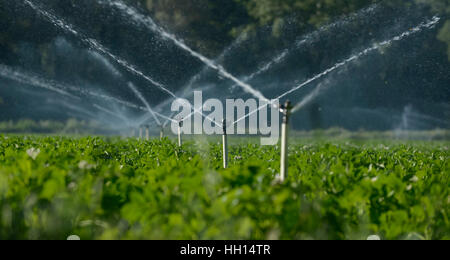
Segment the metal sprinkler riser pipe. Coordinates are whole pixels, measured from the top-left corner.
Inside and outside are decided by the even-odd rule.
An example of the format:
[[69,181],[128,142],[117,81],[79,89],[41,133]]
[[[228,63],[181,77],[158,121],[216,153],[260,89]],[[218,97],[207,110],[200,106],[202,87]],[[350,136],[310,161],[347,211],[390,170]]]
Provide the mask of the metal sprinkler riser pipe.
[[143,138],[143,128],[141,125],[139,128],[139,140],[142,140]]
[[281,147],[280,168],[280,182],[284,182],[287,177],[288,173],[288,127],[292,106],[290,101],[286,101],[285,106],[284,104],[281,108],[281,112],[283,113],[283,119],[281,133],[282,134],[281,139]]
[[227,126],[225,118],[223,121],[223,134],[222,138],[223,144],[223,166],[225,169],[228,168],[228,149],[227,132]]
[[146,130],[146,140],[149,141],[150,139],[150,133],[149,132],[150,130],[148,125],[147,124],[145,128]]
[[182,134],[183,120],[181,120],[180,122],[179,120],[178,135],[178,144],[180,148],[182,145]]

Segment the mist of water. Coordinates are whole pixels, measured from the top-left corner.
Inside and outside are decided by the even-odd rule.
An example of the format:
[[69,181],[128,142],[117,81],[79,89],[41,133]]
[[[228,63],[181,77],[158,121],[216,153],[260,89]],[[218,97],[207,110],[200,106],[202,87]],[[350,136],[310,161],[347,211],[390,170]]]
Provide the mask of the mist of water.
[[[324,32],[327,32],[333,29],[338,29],[342,27],[364,18],[374,13],[378,9],[378,4],[374,4],[368,7],[347,16],[342,17],[334,22],[323,26],[311,33],[305,35],[299,38],[296,42],[292,48],[286,49],[284,50],[262,66],[256,71],[249,75],[243,78],[243,82],[248,82],[258,76],[268,71],[273,67],[278,64],[284,62],[287,57],[295,50],[311,44],[319,40]],[[233,85],[232,88],[236,88],[236,85]]]
[[295,113],[302,109],[309,104],[314,100],[321,94],[324,87],[327,83],[321,83],[316,87],[315,87],[313,91],[303,98],[303,100],[293,107],[292,112],[293,113]]
[[[316,75],[297,86],[290,90],[280,95],[275,99],[280,99],[285,97],[293,93],[311,83],[350,63],[362,57],[367,55],[372,52],[388,46],[392,44],[393,42],[400,41],[409,36],[420,32],[425,29],[430,29],[439,23],[441,17],[435,16],[430,20],[426,21],[418,25],[403,33],[388,40],[378,43],[374,44],[374,46],[368,48],[354,55],[343,61],[336,64],[330,68]],[[242,120],[264,108],[266,106],[261,106],[256,110],[249,113],[243,117],[235,121],[233,124],[236,124]],[[299,102],[301,104],[303,100]]]
[[349,113],[356,114],[363,114],[365,118],[376,117],[376,120],[384,121],[388,120],[388,122],[393,123],[394,129],[395,127],[396,132],[400,132],[404,131],[409,130],[413,127],[428,127],[432,125],[422,120],[417,120],[410,117],[410,112],[411,110],[409,105],[404,108],[402,113],[398,114],[394,111],[373,109],[355,107],[350,110]]
[[94,107],[99,110],[111,116],[121,120],[125,122],[128,125],[130,125],[129,121],[126,117],[121,115],[122,114],[117,113],[106,108],[97,104],[93,104]]
[[415,112],[410,112],[409,116],[416,118],[427,121],[431,122],[448,127],[450,126],[450,122],[449,121],[445,121],[431,116]]
[[103,46],[94,39],[85,36],[79,32],[71,25],[65,22],[63,19],[59,18],[28,0],[24,0],[24,2],[37,12],[43,16],[53,24],[63,30],[72,34],[93,49],[100,53],[109,57],[122,66],[128,71],[143,78],[144,79],[160,89],[174,98],[177,98],[174,93],[167,89],[163,84],[156,81],[139,70],[134,66],[122,59],[111,53],[107,48]]
[[[107,56],[122,66],[128,71],[132,73],[141,77],[171,96],[172,98],[177,99],[178,97],[161,83],[154,80],[140,71],[135,67],[126,61],[118,57],[110,52],[110,51],[95,40],[85,36],[78,31],[71,25],[65,22],[63,19],[59,18],[28,0],[24,0],[24,2],[37,12],[49,20],[51,23],[65,31],[70,33],[77,37],[91,48],[102,54]],[[175,121],[159,113],[153,112],[157,115],[165,119],[172,121]],[[112,97],[106,97],[116,101],[120,101]],[[124,102],[128,106],[133,106],[128,102]],[[165,34],[163,35],[171,35],[162,30]],[[134,105],[135,109],[139,106]],[[181,42],[177,40],[177,43],[181,43]],[[205,116],[202,112],[202,116]],[[227,71],[222,71],[225,73]],[[230,77],[232,75],[227,75]]]
[[[193,85],[208,68],[216,70],[221,75],[233,81],[235,86],[239,86],[246,92],[257,98],[268,101],[262,93],[246,83],[261,74],[269,70],[274,66],[284,61],[290,55],[290,49],[284,50],[272,60],[263,66],[257,71],[242,79],[238,79],[226,71],[222,66],[218,65],[222,56],[213,61],[194,51],[180,40],[157,25],[151,18],[141,14],[135,9],[118,0],[113,0],[106,3],[124,12],[136,22],[145,26],[158,34],[163,38],[171,41],[179,47],[201,61],[206,65],[203,70],[189,81],[187,87],[182,89],[184,93],[191,90]],[[175,120],[154,111],[145,99],[134,86],[130,87],[135,95],[142,101],[145,107],[139,106],[124,100],[83,89],[42,79],[31,74],[25,75],[19,71],[7,67],[0,64],[0,76],[25,84],[49,90],[65,96],[78,99],[80,98],[70,92],[111,101],[128,107],[150,112],[157,125],[162,126],[158,116],[167,119],[164,125]],[[44,10],[39,6],[34,4],[29,0],[23,1],[55,25],[77,37],[95,51],[93,55],[107,62],[106,56],[123,66],[127,70],[145,79],[153,85],[168,93],[173,99],[178,97],[160,83],[147,76],[132,65],[116,56],[95,40],[85,36],[61,19]],[[406,32],[393,38],[376,44],[338,63],[321,73],[316,75],[277,97],[277,99],[281,99],[347,65],[374,51],[388,46],[395,42],[426,29],[434,27],[441,19],[436,16],[430,20],[422,23]],[[337,28],[348,22],[353,21],[371,13],[376,9],[376,4],[348,17],[326,26],[296,42],[294,48],[300,48],[320,37],[321,32],[327,31],[331,28]],[[322,88],[320,83],[312,92],[301,100],[293,109],[293,113],[297,112],[320,95]],[[441,123],[448,126],[448,122],[422,115],[409,112],[406,117],[407,123],[410,118],[414,117]],[[262,107],[233,122],[235,124],[261,109]],[[99,108],[94,104],[96,108],[106,113],[111,114]],[[103,0],[97,1],[105,3]]]
[[[80,101],[80,97],[72,94],[69,92],[74,92],[80,95],[100,99],[106,101],[113,102],[124,106],[130,108],[148,112],[148,108],[140,106],[130,102],[122,100],[118,98],[100,93],[61,83],[54,82],[37,76],[31,73],[20,71],[0,64],[0,75],[8,79],[10,79],[22,84],[28,85],[45,89],[49,90],[58,94],[70,97]],[[172,122],[174,120],[166,116],[156,112],[153,112],[158,116],[162,118],[166,119]]]
[[92,57],[98,61],[113,75],[118,78],[120,78],[124,75],[117,70],[113,64],[111,64],[109,60],[102,55],[97,52],[93,51],[89,51],[89,53]]
[[401,139],[408,138],[411,134],[411,130],[414,130],[422,128],[426,128],[430,126],[431,125],[422,119],[416,119],[411,115],[414,114],[412,105],[408,105],[404,107],[403,113],[399,116],[397,118],[397,122],[401,122],[396,126],[395,133],[396,137]]
[[15,70],[4,65],[0,64],[0,76],[20,83],[48,90],[62,95],[67,96],[74,98],[78,98],[65,90],[57,87],[55,83],[51,81],[43,79],[34,75],[28,74],[30,75],[25,75],[21,73],[17,70]]
[[[214,63],[219,64],[223,61],[223,60],[231,51],[242,43],[247,36],[247,33],[244,32],[229,46],[214,60]],[[199,80],[201,79],[202,75],[204,75],[210,68],[209,66],[205,65],[200,72],[193,76],[188,82],[182,89],[183,90],[184,90],[183,94],[192,90],[193,85]]]
[[[192,92],[194,84],[201,79],[201,78],[210,68],[209,66],[205,65],[200,72],[191,77],[185,86],[183,86],[180,90],[181,94],[177,95],[182,98],[186,98],[189,96],[193,95],[193,92]],[[220,63],[231,51],[242,43],[247,36],[247,33],[242,33],[234,42],[223,51],[221,53],[215,60],[214,62],[216,63]],[[167,100],[158,105],[156,109],[166,106],[166,105],[171,101]],[[203,87],[200,91],[204,92],[209,87]],[[164,128],[169,122],[169,120],[166,120],[163,125]],[[171,117],[174,115],[170,116]]]
[[317,30],[309,34],[307,34],[296,41],[295,48],[299,48],[317,41],[321,38],[322,34],[333,29],[339,29],[345,26],[361,20],[366,18],[374,14],[379,8],[379,4],[376,3],[369,6],[351,14],[344,16],[329,24],[324,25]]
[[194,51],[189,47],[182,41],[178,39],[175,35],[169,33],[159,26],[148,16],[143,15],[134,8],[127,5],[123,2],[118,0],[110,0],[106,1],[102,0],[96,0],[100,3],[109,5],[114,7],[121,11],[127,15],[136,22],[141,24],[145,26],[152,31],[158,34],[163,38],[172,41],[176,45],[187,52],[192,56],[196,58],[212,69],[213,69],[219,72],[219,74],[229,79],[242,88],[246,92],[252,95],[256,98],[263,100],[268,101],[261,92],[255,89],[247,83],[243,82],[234,76],[222,67],[211,60],[202,55]]
[[98,119],[98,116],[91,111],[86,109],[79,106],[74,105],[68,102],[65,102],[57,101],[60,105],[65,107],[69,109],[85,115],[91,118],[92,119]]
[[408,130],[410,126],[409,121],[409,114],[411,113],[412,109],[413,108],[409,105],[405,107],[404,110],[402,117],[400,129],[403,130]]
[[[247,82],[253,79],[257,76],[267,71],[272,68],[275,64],[279,64],[280,63],[287,57],[290,52],[290,50],[286,49],[280,54],[260,68],[260,69],[253,73],[248,76],[244,77],[243,81],[246,82]],[[235,85],[234,85],[230,88],[234,88],[237,86]]]
[[413,28],[401,34],[390,39],[376,44],[372,47],[366,49],[358,53],[343,61],[336,64],[332,67],[317,75],[307,80],[301,84],[276,98],[280,99],[294,92],[316,80],[323,77],[353,61],[354,61],[372,52],[373,51],[378,50],[382,48],[392,44],[393,42],[400,41],[409,36],[416,33],[420,32],[424,29],[429,29],[433,27],[440,21],[440,17],[435,16],[431,20],[424,22]]
[[[164,128],[166,128],[168,124],[170,121],[171,120],[166,120],[162,126]],[[168,117],[171,118],[174,116],[175,116],[176,112],[172,112],[172,114]]]
[[[47,98],[46,103],[52,105],[53,107],[55,106],[59,106],[64,108],[62,111],[66,114],[73,117],[84,120],[87,120],[101,122],[108,125],[113,126],[111,123],[111,120],[107,120],[98,116],[97,114],[93,113],[92,109],[87,109],[79,105],[75,105],[70,102],[66,100],[63,101],[59,99],[48,99]],[[42,104],[41,108],[45,106],[43,105]]]
[[[66,96],[71,98],[77,101],[81,101],[81,98],[68,92],[73,91],[83,95],[95,97],[110,101],[116,101],[115,98],[105,95],[81,89],[76,87],[70,86],[45,79],[37,76],[31,73],[26,73],[0,64],[0,76],[24,85],[36,87],[51,91],[57,94]],[[81,107],[70,104],[67,100],[63,102],[56,99],[51,101],[52,102],[69,109],[75,112],[91,119],[98,119],[97,116],[90,111]],[[76,117],[80,117],[79,115]]]
[[133,92],[137,98],[139,98],[146,107],[151,115],[152,115],[158,126],[160,126],[162,125],[160,121],[156,115],[154,111],[149,104],[140,91],[130,82],[129,81],[128,86]]

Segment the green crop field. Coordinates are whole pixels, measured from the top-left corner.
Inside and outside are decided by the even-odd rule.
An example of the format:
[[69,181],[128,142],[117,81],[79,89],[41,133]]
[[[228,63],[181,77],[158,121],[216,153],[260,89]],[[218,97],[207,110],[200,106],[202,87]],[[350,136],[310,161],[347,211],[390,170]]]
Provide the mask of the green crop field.
[[384,239],[450,239],[450,196],[449,192],[450,170],[448,142],[342,141],[317,141],[297,140],[290,148],[289,179],[281,184],[274,181],[279,167],[279,151],[277,147],[262,147],[255,144],[237,143],[230,146],[230,168],[225,170],[221,168],[222,160],[220,143],[210,140],[192,141],[179,148],[171,140],[142,142],[133,139],[5,136],[0,136],[0,239],[65,239],[71,235],[77,235],[84,239],[365,239],[372,234]]

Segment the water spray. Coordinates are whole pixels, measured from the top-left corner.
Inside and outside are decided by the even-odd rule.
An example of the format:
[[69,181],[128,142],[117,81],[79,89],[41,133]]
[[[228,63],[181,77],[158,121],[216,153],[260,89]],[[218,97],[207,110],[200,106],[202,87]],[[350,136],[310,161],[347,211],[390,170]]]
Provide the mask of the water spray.
[[[54,25],[59,28],[76,36],[84,43],[99,53],[109,57],[130,72],[141,77],[172,97],[177,100],[177,96],[163,85],[146,75],[131,64],[110,52],[110,51],[94,39],[90,38],[79,32],[70,24],[66,23],[64,20],[45,10],[40,6],[35,4],[29,0],[24,0],[25,3],[38,13],[44,17]],[[123,2],[117,1],[105,2],[99,1],[102,3],[110,4],[117,7],[123,11],[125,10],[134,19],[138,22],[142,22],[152,30],[160,34],[164,38],[172,40],[176,45],[187,51],[193,56],[199,59],[208,66],[218,71],[223,76],[233,81],[240,86],[247,92],[260,99],[267,100],[262,94],[251,86],[241,81],[229,73],[222,67],[217,65],[213,62],[202,55],[195,52],[174,36],[168,33],[154,23],[150,17],[145,17],[132,8],[127,6]],[[149,108],[149,113],[158,115],[158,113],[150,110]]]
[[346,65],[350,62],[354,61],[364,56],[365,56],[374,51],[390,45],[395,42],[400,41],[409,36],[422,31],[423,29],[432,28],[442,19],[435,15],[432,19],[421,23],[415,27],[403,33],[388,40],[383,41],[372,46],[352,56],[345,60],[334,65],[334,66],[311,78],[294,88],[277,97],[278,100],[300,89],[314,81],[325,76],[334,71]]
[[[435,27],[439,22],[442,18],[435,16],[431,19],[423,22],[407,31],[388,40],[383,41],[373,45],[372,47],[369,47],[362,51],[346,59],[341,62],[337,63],[333,66],[305,81],[299,85],[275,98],[280,99],[285,97],[293,93],[315,81],[326,76],[331,73],[350,63],[363,57],[375,51],[388,46],[395,42],[400,41],[410,36],[420,32],[425,29],[429,29]],[[257,109],[248,113],[234,122],[233,124],[236,124],[242,120],[244,120],[251,115],[259,111],[267,106],[268,104],[261,106]],[[297,107],[295,111],[298,111]],[[268,103],[271,104],[271,102]]]
[[80,98],[70,93],[65,89],[57,85],[56,83],[49,80],[46,80],[30,73],[27,75],[23,73],[16,69],[11,68],[0,63],[0,77],[1,77],[21,83],[27,85],[44,89],[55,92],[62,95],[71,97],[76,99]]
[[280,110],[283,115],[283,119],[281,133],[281,157],[280,159],[281,163],[279,180],[280,182],[284,182],[287,177],[288,173],[288,130],[290,115],[291,115],[292,105],[290,101],[286,101],[286,102],[283,106],[282,105]]
[[88,46],[99,53],[109,57],[130,72],[141,77],[172,97],[177,98],[173,92],[166,88],[163,84],[156,81],[137,69],[136,67],[124,60],[110,52],[109,50],[94,39],[90,38],[76,30],[75,27],[50,12],[45,10],[39,5],[32,2],[28,0],[24,0],[24,4],[25,3],[38,13],[44,17],[54,25],[59,28],[75,36]]
[[148,102],[139,90],[130,82],[128,83],[128,87],[132,90],[136,97],[140,99],[141,101],[145,106],[148,110],[151,115],[158,125],[161,125],[161,123],[157,116],[155,112],[151,107]]
[[[380,4],[372,4],[370,6],[350,15],[351,16],[345,16],[332,23],[323,26],[317,30],[311,33],[307,34],[303,36],[297,40],[294,46],[284,50],[278,54],[271,60],[266,63],[262,66],[258,70],[247,76],[243,78],[243,82],[247,83],[265,72],[269,71],[273,67],[278,64],[286,60],[286,58],[293,52],[291,51],[297,50],[308,44],[311,44],[317,41],[324,32],[327,32],[333,29],[337,29],[342,26],[361,19],[366,16],[375,12],[378,8]],[[239,85],[235,84],[230,87],[233,89]]]
[[223,144],[223,166],[225,169],[228,168],[228,148],[227,131],[227,124],[225,118],[223,121],[223,134],[222,138]]
[[164,137],[164,128],[162,125],[160,128],[160,139],[161,141]]
[[164,39],[170,40],[177,46],[190,54],[191,56],[196,58],[212,69],[217,71],[220,75],[232,81],[237,85],[241,87],[244,91],[252,95],[257,98],[267,101],[269,101],[262,93],[254,88],[250,85],[240,80],[236,77],[230,73],[223,67],[217,64],[213,61],[201,54],[196,52],[189,47],[182,41],[178,39],[175,35],[169,33],[155,23],[152,18],[141,13],[134,8],[129,6],[124,2],[119,0],[111,1],[101,1],[97,1],[101,4],[106,4],[116,8],[120,10],[129,17],[135,22],[142,24],[152,31],[160,35]]

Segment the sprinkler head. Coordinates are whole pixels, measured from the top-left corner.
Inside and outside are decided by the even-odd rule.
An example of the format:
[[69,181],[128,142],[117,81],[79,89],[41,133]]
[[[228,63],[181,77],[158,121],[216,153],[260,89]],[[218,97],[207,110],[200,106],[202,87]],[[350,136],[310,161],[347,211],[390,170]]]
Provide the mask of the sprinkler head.
[[280,108],[281,113],[283,113],[283,123],[288,124],[290,115],[290,113],[293,107],[291,102],[288,100],[287,100],[284,105],[283,104]]
[[290,100],[287,100],[284,105],[281,105],[280,107],[283,112],[284,114],[285,112],[283,111],[289,111],[293,108],[292,104]]
[[223,134],[226,135],[227,133],[227,124],[226,119],[223,119],[222,125],[223,123],[222,127],[223,125]]

